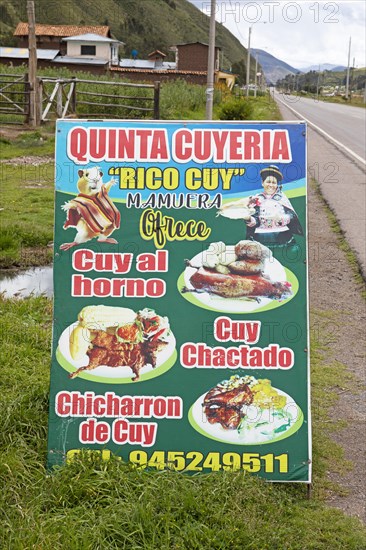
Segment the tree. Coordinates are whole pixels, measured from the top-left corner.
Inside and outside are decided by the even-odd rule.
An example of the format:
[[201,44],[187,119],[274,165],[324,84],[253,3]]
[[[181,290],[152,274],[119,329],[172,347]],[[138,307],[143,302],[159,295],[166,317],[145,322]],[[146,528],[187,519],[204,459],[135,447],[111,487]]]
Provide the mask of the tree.
[[246,63],[244,59],[244,58],[239,61],[240,62],[233,63],[232,68],[232,72],[238,75],[238,84],[240,85],[244,85],[246,80]]

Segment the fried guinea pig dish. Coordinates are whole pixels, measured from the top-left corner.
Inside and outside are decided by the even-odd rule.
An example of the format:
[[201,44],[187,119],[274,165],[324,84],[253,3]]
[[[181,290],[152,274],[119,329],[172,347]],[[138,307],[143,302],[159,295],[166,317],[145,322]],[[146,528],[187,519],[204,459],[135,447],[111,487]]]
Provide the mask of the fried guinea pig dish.
[[[202,405],[204,414],[210,424],[218,424],[225,430],[232,430],[253,429],[257,427],[268,430],[268,425],[269,417],[264,414],[258,414],[265,409],[270,410],[273,416],[272,421],[274,432],[278,431],[282,431],[281,424],[288,426],[288,413],[282,411],[288,399],[283,395],[279,394],[278,390],[271,386],[271,382],[267,379],[262,379],[258,380],[252,376],[242,376],[234,375],[229,380],[225,380],[219,383],[208,392],[204,397]],[[248,406],[255,406],[258,418],[247,423],[246,415]]]
[[266,260],[271,258],[271,250],[257,242],[243,239],[234,246],[226,246],[224,242],[212,243],[203,256],[203,261],[201,266],[192,265],[190,261],[186,261],[186,265],[197,270],[189,279],[192,289],[184,287],[183,292],[205,292],[225,298],[252,298],[256,299],[267,298],[278,300],[283,300],[292,295],[291,286],[287,281],[274,281],[264,274]]
[[130,367],[133,373],[133,380],[137,381],[140,376],[140,370],[146,365],[156,366],[157,354],[167,345],[170,332],[168,318],[157,315],[153,310],[146,308],[136,313],[132,310],[127,308],[98,305],[83,307],[78,316],[78,323],[70,335],[70,355],[76,361],[82,360],[86,355],[89,359],[88,364],[79,368],[68,376],[75,379],[81,372],[92,370],[100,366],[117,367]]

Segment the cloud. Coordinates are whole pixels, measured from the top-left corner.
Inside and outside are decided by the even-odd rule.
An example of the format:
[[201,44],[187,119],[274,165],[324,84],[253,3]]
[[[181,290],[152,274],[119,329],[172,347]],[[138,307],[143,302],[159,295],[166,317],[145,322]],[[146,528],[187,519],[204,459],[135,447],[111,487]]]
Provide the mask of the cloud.
[[[351,63],[354,56],[357,66],[365,66],[365,4],[363,0],[334,2],[324,1],[269,1],[217,0],[216,20],[223,23],[247,48],[249,28],[252,24],[251,46],[265,50],[293,66],[298,67],[321,63],[347,64],[348,46],[349,36],[352,36]],[[206,13],[210,14],[210,0],[190,0],[194,5]]]

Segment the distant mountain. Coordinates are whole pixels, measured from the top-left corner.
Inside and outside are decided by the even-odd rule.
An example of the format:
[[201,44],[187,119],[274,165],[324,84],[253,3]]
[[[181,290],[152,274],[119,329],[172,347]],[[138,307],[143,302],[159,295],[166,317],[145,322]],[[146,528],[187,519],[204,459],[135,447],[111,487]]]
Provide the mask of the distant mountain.
[[260,49],[251,49],[251,55],[254,56],[258,55],[258,61],[262,67],[266,78],[267,83],[271,83],[275,84],[277,80],[282,79],[288,74],[296,74],[300,71],[281,60],[277,58],[265,51]]
[[346,69],[348,67],[344,66],[337,65],[326,63],[322,63],[324,64],[319,64],[310,66],[303,68],[301,68],[301,72],[305,72],[304,73],[312,71],[319,71],[319,67],[321,71],[325,71],[325,70],[337,72],[335,71],[342,71]]

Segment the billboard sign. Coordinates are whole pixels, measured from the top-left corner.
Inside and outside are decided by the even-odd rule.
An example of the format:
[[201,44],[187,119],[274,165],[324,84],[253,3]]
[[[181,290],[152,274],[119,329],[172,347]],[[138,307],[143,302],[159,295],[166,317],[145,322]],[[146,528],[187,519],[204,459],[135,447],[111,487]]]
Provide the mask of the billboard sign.
[[48,467],[70,460],[85,448],[107,459],[113,454],[140,467],[196,472],[243,469],[274,481],[310,481],[311,473],[308,349],[306,214],[306,126],[300,122],[235,122],[63,121],[57,122],[54,284],[54,319],[49,426]]

